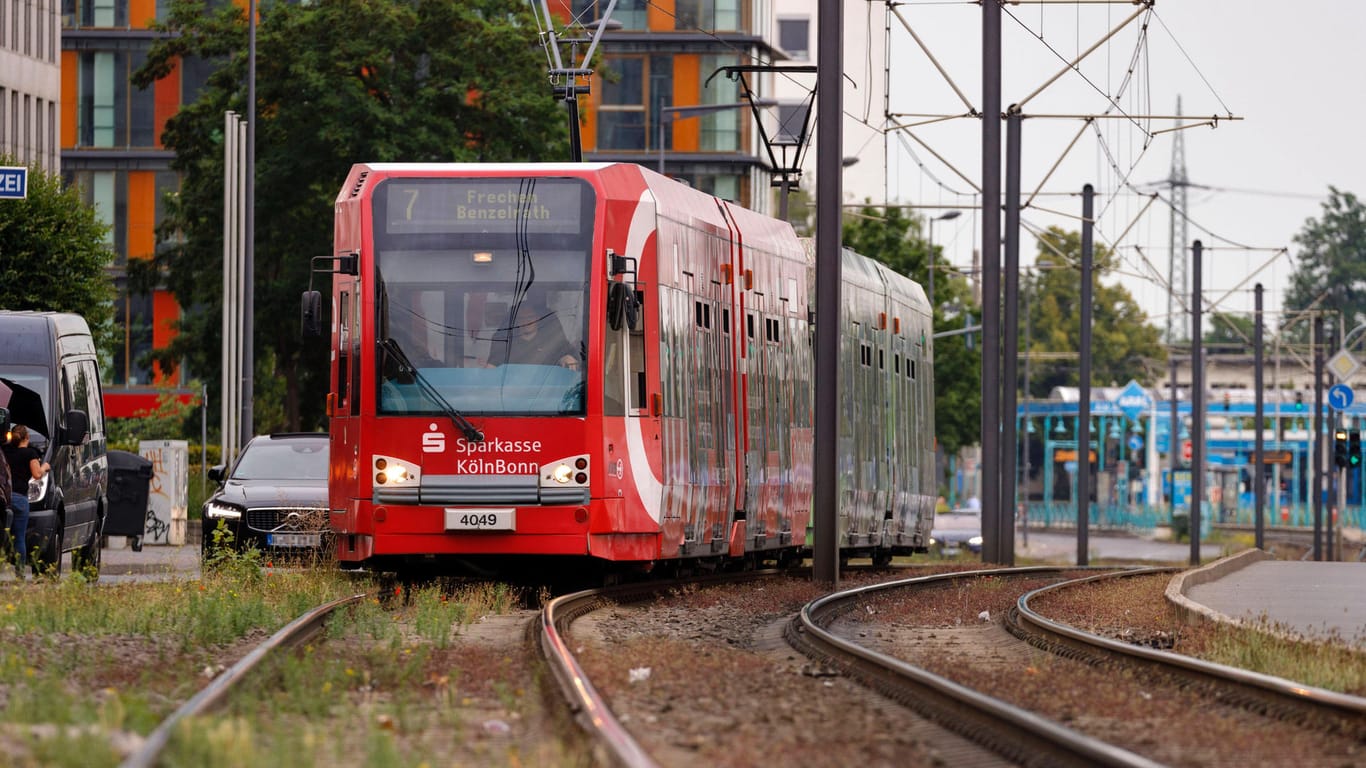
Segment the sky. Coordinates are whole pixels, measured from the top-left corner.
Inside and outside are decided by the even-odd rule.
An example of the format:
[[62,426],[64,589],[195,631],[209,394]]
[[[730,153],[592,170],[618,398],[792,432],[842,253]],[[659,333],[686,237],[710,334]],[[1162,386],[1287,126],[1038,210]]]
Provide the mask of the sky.
[[[1260,0],[1164,0],[1122,28],[1071,71],[1066,66],[1140,9],[1129,3],[1026,3],[1004,6],[1002,106],[1023,101],[1022,186],[1026,197],[1042,184],[1041,193],[1022,215],[1028,225],[1080,230],[1080,189],[1088,182],[1096,188],[1097,242],[1118,247],[1123,267],[1116,277],[1160,328],[1167,323],[1170,206],[1160,200],[1149,205],[1151,192],[1170,199],[1166,181],[1172,169],[1176,103],[1179,96],[1187,124],[1218,114],[1218,127],[1194,127],[1181,131],[1188,180],[1189,240],[1200,239],[1205,249],[1203,284],[1206,311],[1251,313],[1254,283],[1263,283],[1265,311],[1278,314],[1298,250],[1293,240],[1308,219],[1319,217],[1330,185],[1366,197],[1366,86],[1366,3],[1343,0],[1305,0],[1295,3]],[[973,206],[972,184],[980,184],[980,122],[955,118],[908,129],[917,138],[890,139],[886,195],[895,202],[917,205],[965,205],[963,216],[935,224],[934,239],[952,264],[967,271],[980,244],[981,221]],[[981,9],[976,3],[911,1],[900,6],[903,15],[973,108],[981,108]],[[899,22],[892,22],[890,111],[931,115],[961,114],[968,109]],[[1021,263],[1033,263],[1037,244],[1026,231],[1021,238]],[[1108,113],[1128,117],[1097,119],[1091,128],[1072,116]],[[1188,314],[1177,321],[1189,328]]]

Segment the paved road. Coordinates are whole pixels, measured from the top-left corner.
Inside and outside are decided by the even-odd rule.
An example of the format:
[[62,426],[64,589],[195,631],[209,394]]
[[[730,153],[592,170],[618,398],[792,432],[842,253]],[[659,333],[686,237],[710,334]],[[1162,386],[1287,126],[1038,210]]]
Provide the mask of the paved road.
[[[1161,541],[1135,536],[1098,535],[1092,531],[1088,536],[1088,553],[1091,564],[1099,560],[1117,560],[1185,566],[1189,564],[1190,546],[1188,542]],[[1015,545],[1016,559],[1043,560],[1052,563],[1073,564],[1077,562],[1077,537],[1074,531],[1066,533],[1030,531],[1027,537],[1017,531]],[[1220,546],[1213,544],[1201,544],[1201,564],[1213,561],[1224,554]]]
[[[110,545],[102,551],[101,583],[117,583],[135,581],[162,581],[197,578],[200,570],[200,547],[196,545],[190,546],[146,545],[138,552],[134,552],[123,537],[110,537]],[[0,582],[13,581],[15,576],[11,567],[0,568]],[[63,556],[63,573],[70,573],[71,562],[69,553]]]

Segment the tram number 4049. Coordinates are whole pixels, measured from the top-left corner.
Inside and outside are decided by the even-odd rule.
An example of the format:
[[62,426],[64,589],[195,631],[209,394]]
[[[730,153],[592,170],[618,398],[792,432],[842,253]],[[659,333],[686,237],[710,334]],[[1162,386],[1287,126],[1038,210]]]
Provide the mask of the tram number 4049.
[[515,531],[515,509],[489,509],[445,508],[445,529],[449,531]]

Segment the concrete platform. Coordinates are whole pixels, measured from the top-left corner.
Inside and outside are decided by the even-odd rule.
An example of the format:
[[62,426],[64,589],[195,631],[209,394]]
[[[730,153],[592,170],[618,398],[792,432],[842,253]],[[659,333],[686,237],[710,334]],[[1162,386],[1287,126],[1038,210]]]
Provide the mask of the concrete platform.
[[1285,635],[1317,639],[1336,638],[1366,652],[1366,562],[1322,562],[1277,560],[1258,550],[1250,550],[1204,567],[1185,572],[1173,579],[1167,597],[1193,621],[1208,620],[1242,623],[1271,629]]

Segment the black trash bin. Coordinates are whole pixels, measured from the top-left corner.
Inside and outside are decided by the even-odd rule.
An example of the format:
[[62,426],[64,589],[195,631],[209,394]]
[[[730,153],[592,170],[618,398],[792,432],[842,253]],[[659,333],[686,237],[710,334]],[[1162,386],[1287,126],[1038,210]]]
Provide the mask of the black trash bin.
[[139,552],[142,547],[142,536],[145,529],[151,479],[153,475],[153,465],[151,461],[135,453],[111,449],[107,452],[109,469],[108,490],[108,512],[103,534],[132,537],[132,549]]

